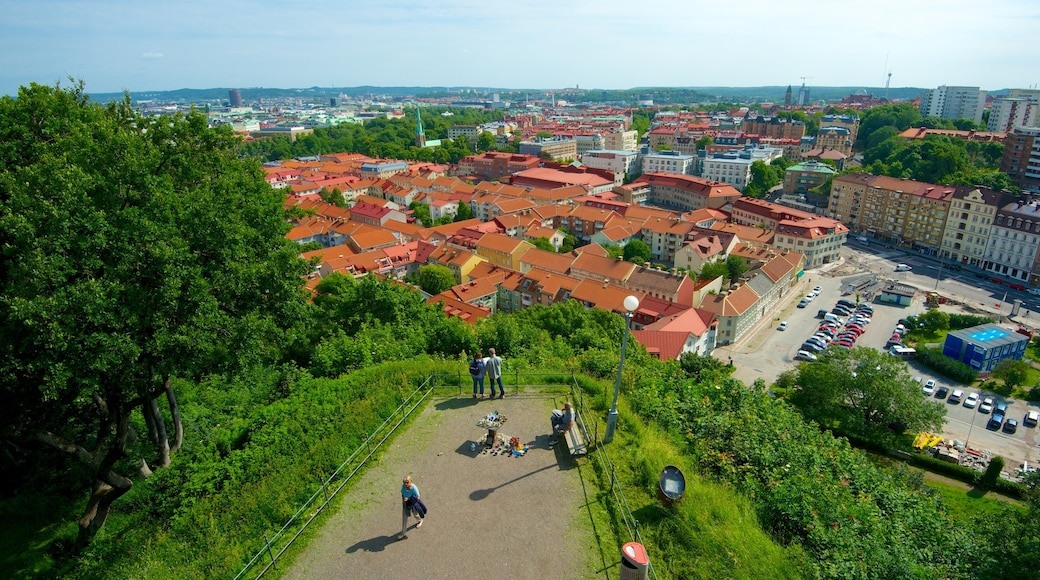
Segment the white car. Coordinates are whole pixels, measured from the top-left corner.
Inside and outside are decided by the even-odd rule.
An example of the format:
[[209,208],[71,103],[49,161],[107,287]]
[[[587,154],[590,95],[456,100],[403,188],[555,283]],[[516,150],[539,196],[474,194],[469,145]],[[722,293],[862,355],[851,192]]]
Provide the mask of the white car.
[[777,330],[779,331],[783,331],[787,329],[788,323],[787,321],[783,321],[778,325]]
[[812,291],[818,295],[818,294],[822,293],[822,289],[823,290],[821,286],[815,286]]
[[897,264],[895,267],[895,272],[908,272],[912,270],[912,267],[906,264]]
[[814,300],[817,294],[811,293],[807,295],[806,295],[804,299],[805,301],[810,302]]
[[1040,288],[1031,288],[1027,291],[1031,294],[1038,296],[1040,296]]
[[925,383],[922,389],[924,394],[930,396],[934,394],[935,390],[935,386],[936,384],[934,380],[929,380],[925,382]]
[[795,360],[811,361],[815,361],[819,358],[814,354],[804,350],[800,350],[796,353]]
[[972,393],[967,396],[963,403],[963,406],[969,408],[975,408],[979,401],[979,393]]
[[981,403],[978,408],[979,412],[987,414],[991,412],[993,408],[994,402],[992,398],[988,397],[983,399]]

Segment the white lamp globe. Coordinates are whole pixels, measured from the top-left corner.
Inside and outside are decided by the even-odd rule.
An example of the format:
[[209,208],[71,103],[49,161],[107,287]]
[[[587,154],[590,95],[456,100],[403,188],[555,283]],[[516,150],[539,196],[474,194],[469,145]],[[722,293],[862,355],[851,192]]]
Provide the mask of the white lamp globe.
[[630,295],[625,298],[623,302],[624,307],[629,313],[633,312],[639,305],[639,301],[637,297]]

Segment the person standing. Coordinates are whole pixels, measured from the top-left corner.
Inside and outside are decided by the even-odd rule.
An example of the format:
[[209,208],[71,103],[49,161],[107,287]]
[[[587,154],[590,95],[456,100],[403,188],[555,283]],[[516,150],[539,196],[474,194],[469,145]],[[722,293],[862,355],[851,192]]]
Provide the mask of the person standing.
[[405,476],[401,490],[402,502],[402,530],[398,537],[399,540],[406,538],[407,524],[409,515],[414,511],[418,521],[415,527],[420,528],[423,524],[426,512],[425,504],[421,501],[418,487],[412,481],[411,476]]
[[502,359],[497,356],[494,348],[489,348],[489,356],[485,364],[487,377],[490,383],[491,391],[491,398],[495,399],[495,385],[497,380],[499,392],[498,398],[504,398],[505,393],[502,381]]
[[477,351],[470,363],[469,367],[469,371],[473,380],[473,398],[478,398],[478,385],[480,398],[485,398],[484,391],[485,364],[481,352]]

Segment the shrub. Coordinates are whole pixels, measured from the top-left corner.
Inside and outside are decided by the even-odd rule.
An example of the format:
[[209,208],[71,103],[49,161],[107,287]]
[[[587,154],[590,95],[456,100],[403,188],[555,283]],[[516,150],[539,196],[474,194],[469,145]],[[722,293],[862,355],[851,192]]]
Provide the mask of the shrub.
[[943,355],[941,349],[937,348],[917,348],[917,360],[925,366],[950,379],[964,384],[968,384],[972,383],[976,380],[978,373],[963,363]]
[[993,489],[995,486],[1005,465],[1005,461],[1002,456],[994,456],[991,460],[985,471],[979,481],[979,486],[988,489]]

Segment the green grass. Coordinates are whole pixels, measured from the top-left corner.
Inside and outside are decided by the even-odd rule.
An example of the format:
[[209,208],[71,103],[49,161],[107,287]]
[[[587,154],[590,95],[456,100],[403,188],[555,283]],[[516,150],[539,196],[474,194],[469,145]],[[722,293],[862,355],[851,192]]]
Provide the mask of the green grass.
[[970,525],[974,518],[980,516],[998,516],[1011,506],[1017,509],[1024,509],[1015,501],[995,499],[992,494],[973,489],[965,489],[958,485],[926,478],[925,485],[938,491],[942,498],[943,503],[951,517],[965,525]]

